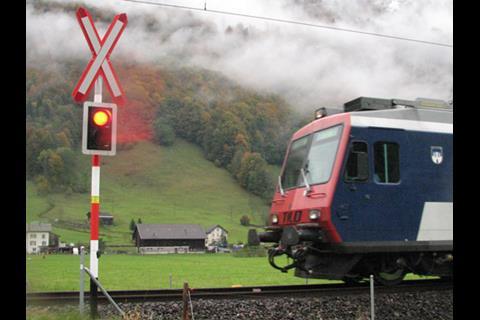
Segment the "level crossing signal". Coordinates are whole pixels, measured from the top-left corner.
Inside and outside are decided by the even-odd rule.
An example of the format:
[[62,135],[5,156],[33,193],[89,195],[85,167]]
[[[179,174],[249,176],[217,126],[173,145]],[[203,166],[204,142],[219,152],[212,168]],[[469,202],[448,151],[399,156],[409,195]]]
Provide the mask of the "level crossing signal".
[[109,57],[113,50],[128,22],[126,13],[116,15],[103,38],[100,37],[89,12],[83,8],[79,8],[76,13],[77,19],[87,41],[89,47],[92,53],[92,57],[90,61],[81,76],[73,91],[72,96],[75,102],[82,102],[86,100],[90,91],[94,86],[95,82],[99,76],[106,80],[107,87],[111,94],[114,102],[121,106],[125,104],[125,96],[117,76],[110,62]]
[[114,104],[108,103],[84,102],[83,124],[82,145],[82,153],[90,155],[103,155],[112,156],[116,154],[116,148],[117,106]]

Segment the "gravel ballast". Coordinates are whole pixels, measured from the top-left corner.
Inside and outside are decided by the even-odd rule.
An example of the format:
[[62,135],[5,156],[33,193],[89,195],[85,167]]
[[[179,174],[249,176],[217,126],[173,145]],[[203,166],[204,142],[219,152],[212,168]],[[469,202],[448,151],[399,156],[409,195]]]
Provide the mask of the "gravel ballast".
[[[370,299],[368,294],[360,294],[362,295],[301,297],[249,299],[193,299],[193,314],[195,320],[206,319],[210,320],[237,319],[261,320],[273,319],[277,320],[281,319],[350,320],[365,320],[370,319]],[[389,319],[416,320],[420,319],[424,320],[431,319],[439,320],[446,319],[453,319],[453,295],[451,290],[445,291],[430,291],[414,293],[384,293],[375,295],[375,318],[385,320]],[[153,319],[176,320],[181,319],[182,311],[182,301],[173,302],[119,303],[120,308],[130,314],[141,315],[140,319]],[[110,305],[103,304],[98,306],[101,318],[111,318],[119,313]]]

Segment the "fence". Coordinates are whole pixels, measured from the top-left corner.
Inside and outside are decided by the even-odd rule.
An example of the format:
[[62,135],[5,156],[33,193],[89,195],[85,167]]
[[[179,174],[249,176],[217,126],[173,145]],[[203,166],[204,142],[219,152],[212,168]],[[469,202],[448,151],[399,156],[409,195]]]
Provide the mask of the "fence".
[[241,249],[232,251],[232,256],[235,257],[266,257],[267,255],[267,249],[261,246],[246,246],[242,248]]

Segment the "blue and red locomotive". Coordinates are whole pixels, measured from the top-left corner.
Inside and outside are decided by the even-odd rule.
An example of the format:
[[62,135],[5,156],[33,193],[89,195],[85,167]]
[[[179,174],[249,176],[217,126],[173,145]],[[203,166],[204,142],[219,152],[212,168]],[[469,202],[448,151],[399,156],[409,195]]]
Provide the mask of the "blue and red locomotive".
[[[373,274],[378,282],[388,285],[400,282],[406,273],[452,277],[453,246],[453,107],[443,101],[420,99],[414,101],[360,97],[345,104],[343,113],[326,115],[324,108],[317,111],[318,118],[296,132],[291,139],[273,200],[266,230],[258,234],[258,241],[276,243],[269,251],[269,261],[272,266],[283,271],[294,268],[296,277],[339,279],[349,282],[357,282]],[[278,266],[274,258],[286,254],[294,262],[286,266]]]

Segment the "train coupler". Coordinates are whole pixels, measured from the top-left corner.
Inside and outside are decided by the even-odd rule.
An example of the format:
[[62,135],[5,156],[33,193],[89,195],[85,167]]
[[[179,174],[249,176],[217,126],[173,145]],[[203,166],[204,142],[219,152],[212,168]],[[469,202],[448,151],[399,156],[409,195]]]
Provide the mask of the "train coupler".
[[[268,258],[269,262],[272,267],[281,271],[281,272],[286,273],[291,269],[299,267],[299,263],[304,260],[305,250],[301,248],[293,252],[291,247],[283,248],[278,246],[268,250]],[[282,267],[278,266],[275,262],[275,257],[281,256],[286,255],[294,261],[292,263]]]

